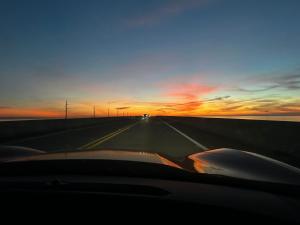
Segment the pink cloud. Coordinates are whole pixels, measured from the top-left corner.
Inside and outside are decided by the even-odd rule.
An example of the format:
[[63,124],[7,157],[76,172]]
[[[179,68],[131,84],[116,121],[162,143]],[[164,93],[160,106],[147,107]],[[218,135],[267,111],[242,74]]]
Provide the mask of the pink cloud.
[[218,87],[204,84],[192,83],[181,83],[177,84],[167,84],[166,88],[165,95],[169,97],[173,97],[189,101],[193,101],[197,100],[200,96],[213,92],[218,89],[216,88]]

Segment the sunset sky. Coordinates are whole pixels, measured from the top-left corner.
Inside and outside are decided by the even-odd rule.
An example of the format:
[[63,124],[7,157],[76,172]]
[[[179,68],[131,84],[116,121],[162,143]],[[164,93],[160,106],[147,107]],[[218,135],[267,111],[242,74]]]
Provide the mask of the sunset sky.
[[154,115],[189,115],[193,116],[214,115],[300,115],[300,1],[295,0],[112,0],[1,0],[0,11],[0,117],[63,117],[65,102],[68,98],[70,117],[84,117],[92,115],[94,104],[98,116],[106,116],[109,105],[111,115],[115,115],[118,108],[120,115],[124,114],[136,115],[147,113]]

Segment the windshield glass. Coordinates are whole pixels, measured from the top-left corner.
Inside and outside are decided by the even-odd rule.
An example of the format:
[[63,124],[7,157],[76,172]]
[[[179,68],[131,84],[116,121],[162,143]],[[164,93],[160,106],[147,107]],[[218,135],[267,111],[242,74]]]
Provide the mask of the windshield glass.
[[[162,163],[180,168],[185,167],[186,160],[194,160],[195,171],[202,173],[217,173],[224,168],[222,174],[240,177],[255,177],[264,170],[263,177],[270,176],[263,165],[268,162],[280,167],[291,168],[272,159],[291,165],[293,170],[300,167],[299,139],[300,129],[300,25],[299,1],[289,0],[276,1],[200,0],[153,0],[149,1],[131,0],[77,0],[2,0],[0,11],[0,146],[6,150],[5,159],[16,157],[20,153],[12,153],[13,146],[31,149],[28,154],[97,150],[108,151],[116,159],[124,159],[124,155],[117,151],[123,151],[138,161]],[[133,156],[131,152],[145,152],[145,155]]]

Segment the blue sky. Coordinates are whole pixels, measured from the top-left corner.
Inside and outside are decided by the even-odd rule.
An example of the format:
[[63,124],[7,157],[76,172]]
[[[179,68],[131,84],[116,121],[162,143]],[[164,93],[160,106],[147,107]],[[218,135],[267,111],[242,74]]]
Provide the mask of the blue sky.
[[[67,97],[72,101],[78,114],[85,114],[89,105],[98,104],[102,113],[108,100],[116,102],[115,107],[132,107],[132,111],[139,112],[149,107],[156,115],[161,113],[186,115],[217,114],[228,114],[221,105],[234,103],[242,99],[254,100],[258,98],[275,100],[274,104],[265,106],[268,110],[261,111],[264,105],[254,102],[259,110],[247,109],[250,104],[241,106],[241,110],[232,110],[230,114],[295,113],[300,111],[299,101],[300,57],[300,26],[299,1],[285,0],[238,1],[234,0],[186,0],[146,1],[128,0],[124,1],[34,0],[23,1],[5,0],[1,2],[0,15],[0,91],[0,116],[21,115],[22,109],[25,115],[59,115],[62,104]],[[211,105],[205,103],[206,100],[224,96],[231,96]],[[295,88],[283,83],[284,77],[297,84]],[[280,110],[287,99],[293,106]],[[190,100],[186,98],[191,92],[196,92]],[[189,108],[190,103],[196,101],[200,103]],[[188,107],[176,107],[176,104],[186,104]],[[163,104],[173,105],[168,110]],[[252,92],[248,90],[262,90],[267,90]]]

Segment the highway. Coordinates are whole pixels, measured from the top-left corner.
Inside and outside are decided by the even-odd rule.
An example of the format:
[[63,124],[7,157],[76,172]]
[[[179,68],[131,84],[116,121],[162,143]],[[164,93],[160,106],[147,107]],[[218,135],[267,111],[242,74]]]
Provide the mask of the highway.
[[226,140],[224,138],[187,127],[169,121],[167,122],[159,118],[152,117],[147,119],[139,119],[111,121],[94,126],[74,129],[36,137],[13,141],[6,144],[18,146],[24,146],[42,150],[47,152],[60,151],[89,150],[87,149],[105,149],[128,150],[154,152],[158,153],[176,160],[183,160],[186,155],[193,153],[215,148],[228,147],[243,149],[246,147],[239,144],[234,141]]

